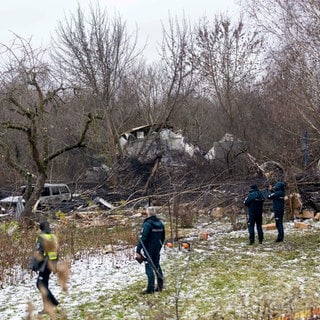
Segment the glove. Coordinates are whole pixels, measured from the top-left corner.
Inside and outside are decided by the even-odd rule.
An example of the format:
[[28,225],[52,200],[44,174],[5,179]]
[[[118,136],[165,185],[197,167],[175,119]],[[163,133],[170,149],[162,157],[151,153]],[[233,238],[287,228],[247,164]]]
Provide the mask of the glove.
[[37,272],[39,270],[40,262],[34,257],[32,257],[30,261],[30,268],[32,271]]
[[136,253],[135,261],[136,260],[140,265],[144,260],[145,262],[145,257],[139,253]]

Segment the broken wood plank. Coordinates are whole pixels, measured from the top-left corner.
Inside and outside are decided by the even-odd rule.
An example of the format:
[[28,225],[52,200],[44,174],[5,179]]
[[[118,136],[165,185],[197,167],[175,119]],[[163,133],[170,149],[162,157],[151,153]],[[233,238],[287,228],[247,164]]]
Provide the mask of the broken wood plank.
[[300,229],[307,229],[311,228],[311,225],[306,223],[295,221],[294,223],[294,227]]
[[262,225],[262,228],[266,230],[276,230],[276,224],[274,223],[270,223],[268,224]]

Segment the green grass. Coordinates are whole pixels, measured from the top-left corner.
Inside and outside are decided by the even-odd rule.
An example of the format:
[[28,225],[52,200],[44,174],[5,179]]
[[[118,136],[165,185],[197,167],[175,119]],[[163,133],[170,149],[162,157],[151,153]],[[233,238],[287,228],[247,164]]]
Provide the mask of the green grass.
[[146,284],[143,280],[130,286],[124,291],[103,293],[97,303],[83,306],[94,318],[113,319],[220,319],[228,320],[271,319],[275,316],[291,310],[298,311],[318,305],[319,297],[318,283],[319,275],[317,249],[319,242],[320,231],[303,232],[296,230],[287,235],[284,243],[275,244],[270,236],[263,245],[247,246],[247,234],[235,237],[230,234],[224,234],[214,240],[214,250],[212,246],[212,241],[194,243],[192,252],[186,253],[172,252],[163,264],[163,268],[165,276],[165,290],[160,294],[155,294],[147,297],[139,294]]
[[[181,252],[177,248],[164,250],[166,258],[162,263],[165,279],[165,291],[146,296],[140,294],[146,284],[145,277],[122,290],[111,290],[101,291],[95,301],[90,301],[90,292],[78,292],[76,299],[89,301],[65,311],[72,314],[72,319],[120,319],[185,320],[201,319],[228,320],[268,320],[287,312],[308,309],[312,306],[318,306],[320,295],[318,285],[320,276],[319,255],[320,230],[315,228],[308,230],[289,229],[285,231],[285,241],[281,243],[273,243],[276,235],[274,231],[266,231],[264,245],[247,246],[248,236],[246,231],[222,233],[210,236],[208,241],[191,241],[191,252]],[[63,255],[81,251],[83,255],[98,252],[106,245],[118,243],[132,245],[138,235],[129,228],[116,228],[96,227],[81,229],[68,225],[58,227],[59,237],[62,243]],[[32,247],[34,229],[28,233],[24,231],[16,233],[14,237],[8,237],[4,232],[0,233],[3,251],[9,259],[2,261],[2,280],[8,272],[8,263],[15,263],[19,257]],[[28,248],[23,240],[27,238],[30,242]],[[16,253],[11,258],[11,253]]]

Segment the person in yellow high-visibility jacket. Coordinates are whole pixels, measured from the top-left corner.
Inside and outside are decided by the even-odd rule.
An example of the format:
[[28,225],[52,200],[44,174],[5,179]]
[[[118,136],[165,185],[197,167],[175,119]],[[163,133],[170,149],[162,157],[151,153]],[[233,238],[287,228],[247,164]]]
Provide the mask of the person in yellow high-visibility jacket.
[[41,222],[39,226],[41,231],[40,235],[36,238],[36,251],[32,268],[32,270],[39,272],[36,285],[41,293],[43,301],[44,309],[38,313],[41,314],[48,314],[52,313],[52,311],[59,303],[58,301],[52,293],[49,288],[49,280],[51,272],[56,272],[56,265],[58,258],[58,243],[57,239],[55,235],[51,233],[51,229],[48,221],[43,221],[45,222]]

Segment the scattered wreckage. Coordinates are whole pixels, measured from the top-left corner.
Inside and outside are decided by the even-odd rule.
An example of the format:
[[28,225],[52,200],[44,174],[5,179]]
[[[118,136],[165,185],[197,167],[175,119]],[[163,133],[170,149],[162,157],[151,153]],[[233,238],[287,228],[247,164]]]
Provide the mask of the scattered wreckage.
[[[56,206],[62,203],[70,202],[72,199],[72,194],[68,185],[60,183],[58,184],[49,183],[45,183],[40,196],[33,209],[34,213],[39,208],[49,206]],[[6,197],[0,200],[0,204],[1,210],[3,214],[9,214],[13,215],[17,219],[19,218],[24,208],[25,200],[23,196],[26,190],[26,186],[20,187],[19,195],[14,195]]]
[[[80,212],[83,211],[97,210],[101,206],[106,210],[112,210],[116,208],[114,205],[102,198],[97,196],[92,201],[88,201],[85,194],[83,196],[71,193],[69,186],[65,184],[59,184],[45,183],[40,197],[33,208],[33,212],[47,214],[59,212],[70,213],[76,210]],[[25,203],[26,202],[23,196],[25,190],[25,186],[21,186],[19,194],[6,197],[0,200],[0,218],[11,218],[18,219],[24,209]]]
[[[142,161],[138,163],[132,161],[129,167],[124,166],[118,189],[106,186],[102,193],[85,192],[79,195],[72,195],[68,186],[61,184],[46,184],[47,192],[42,194],[36,205],[35,211],[42,210],[42,205],[51,206],[51,211],[71,212],[76,210],[83,212],[101,208],[106,211],[125,208],[125,204],[119,206],[120,201],[132,203],[132,208],[140,206],[139,198],[147,201],[148,195],[162,200],[162,204],[168,204],[177,194],[182,195],[181,203],[193,203],[195,208],[216,208],[222,206],[226,208],[233,206],[232,215],[242,213],[241,203],[250,182],[246,181],[236,182],[212,181],[214,167],[209,165],[216,161],[219,166],[216,172],[220,175],[225,168],[220,169],[221,164],[227,155],[234,154],[238,160],[242,162],[247,171],[255,180],[261,179],[261,185],[267,181],[276,180],[287,181],[286,170],[282,165],[274,161],[267,161],[261,164],[251,155],[247,151],[246,142],[238,139],[232,134],[227,133],[218,141],[214,143],[212,148],[206,153],[189,143],[179,130],[175,131],[170,127],[159,124],[138,127],[120,135],[119,144],[125,157]],[[300,195],[302,204],[300,209],[292,209],[293,204],[289,205],[288,210],[290,218],[297,216],[297,210],[301,212],[312,209],[315,216],[320,210],[320,195],[318,195],[318,184],[312,185],[297,180],[293,183],[295,190],[288,190],[289,201],[294,202],[295,194]],[[15,217],[19,217],[24,205],[23,195],[13,195],[0,201],[2,212],[7,213],[14,210]],[[88,185],[103,185],[109,172],[109,168],[102,167],[90,173]],[[196,159],[192,168],[184,169],[190,159]],[[237,226],[237,218],[233,222]],[[84,191],[91,188],[83,187]],[[234,209],[235,204],[239,209]],[[169,166],[174,170],[168,170]],[[142,182],[138,186],[137,181]],[[112,196],[112,191],[116,196]],[[131,190],[135,190],[133,194]]]
[[176,153],[185,154],[188,158],[197,157],[201,157],[209,162],[215,160],[225,160],[226,156],[230,157],[244,152],[247,148],[247,143],[238,139],[232,134],[227,133],[218,141],[214,143],[211,149],[206,153],[198,147],[188,142],[186,137],[184,137],[181,130],[174,130],[173,127],[162,124],[155,124],[151,125],[146,125],[131,129],[131,130],[120,135],[119,144],[125,155],[132,157],[133,156],[144,159],[155,159],[161,157],[162,163],[174,164],[177,160]]

